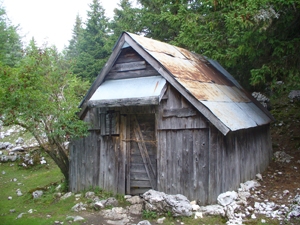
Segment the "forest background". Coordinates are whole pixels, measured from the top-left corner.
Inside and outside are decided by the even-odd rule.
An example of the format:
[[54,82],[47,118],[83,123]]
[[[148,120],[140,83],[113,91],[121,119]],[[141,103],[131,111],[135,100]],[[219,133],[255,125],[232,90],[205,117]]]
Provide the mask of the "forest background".
[[137,0],[138,5],[134,5],[128,0],[120,0],[119,7],[114,10],[114,17],[110,21],[106,16],[100,0],[91,0],[85,22],[78,15],[74,21],[73,34],[69,44],[63,51],[59,52],[55,46],[38,46],[33,38],[28,46],[24,46],[18,31],[18,26],[11,24],[4,8],[0,6],[0,119],[4,125],[18,125],[23,127],[37,139],[41,147],[54,160],[68,181],[68,154],[64,143],[72,138],[86,135],[86,125],[76,117],[79,103],[109,57],[116,42],[123,31],[134,33],[182,47],[217,61],[236,78],[241,85],[249,91],[259,91],[274,98],[291,90],[300,88],[300,0],[294,0],[141,0]]

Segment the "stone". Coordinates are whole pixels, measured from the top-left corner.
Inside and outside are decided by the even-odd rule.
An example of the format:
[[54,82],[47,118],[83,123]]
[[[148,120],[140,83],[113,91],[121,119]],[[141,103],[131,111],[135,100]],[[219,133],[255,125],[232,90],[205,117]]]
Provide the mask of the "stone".
[[203,213],[203,215],[220,216],[225,217],[225,214],[224,207],[223,207],[220,205],[209,205],[205,206],[200,206],[200,209],[198,211]]
[[12,197],[10,196],[9,195],[8,200],[12,200]]
[[97,210],[103,209],[105,207],[101,201],[98,201],[94,203],[94,208]]
[[192,214],[192,208],[188,199],[184,196],[180,194],[174,195],[168,195],[162,192],[154,191],[156,190],[149,190],[143,194],[143,196],[145,203],[145,210],[154,211],[161,213],[172,212],[173,217],[174,216],[191,216]]
[[259,102],[266,108],[268,108],[270,100],[269,98],[268,98],[264,95],[259,92],[253,92],[252,95],[255,99]]
[[140,221],[137,225],[151,225],[151,223],[147,220],[142,220],[144,221]]
[[127,199],[133,197],[130,195],[124,195],[124,199]]
[[141,204],[143,201],[143,199],[138,196],[132,196],[134,197],[127,198],[126,201],[127,201],[131,204]]
[[293,101],[299,101],[300,99],[300,90],[293,90],[289,93],[288,98],[291,99]]
[[85,197],[85,198],[92,199],[95,197],[95,193],[90,191],[88,192],[86,192]]
[[290,162],[293,157],[289,155],[283,151],[276,151],[274,154],[275,160],[279,162],[287,163],[291,163]]
[[20,145],[24,143],[24,139],[20,137],[16,140],[15,144],[16,142],[17,146],[19,143]]
[[19,190],[17,190],[16,194],[17,192],[17,196],[22,196],[22,192]]
[[200,209],[200,206],[196,204],[197,205],[191,205],[192,207],[192,211],[196,211]]
[[229,205],[230,204],[237,199],[238,195],[235,191],[227,191],[227,192],[220,194],[217,198],[218,203],[223,206]]
[[79,216],[75,216],[73,220],[74,222],[78,221],[82,221],[85,220],[83,217]]
[[123,219],[128,217],[127,212],[127,210],[121,207],[114,207],[114,208],[106,210],[102,210],[101,213],[102,216],[107,219],[114,220],[123,220]]
[[118,206],[118,202],[116,198],[112,197],[111,197],[106,200],[105,201],[104,205],[105,207],[110,206],[114,206],[114,207]]
[[256,173],[256,178],[259,180],[263,180],[262,175],[258,173],[257,175]]
[[249,180],[251,181],[246,181],[245,183],[241,183],[240,185],[242,190],[244,191],[248,191],[252,189],[256,189],[255,188],[260,186],[260,183],[258,181],[254,180]]
[[21,146],[17,146],[13,148],[9,151],[12,152],[24,152],[24,148]]
[[75,194],[75,198],[81,198],[82,196],[82,194]]
[[23,215],[27,213],[20,213],[17,217],[16,219],[18,219],[22,218]]
[[195,212],[195,214],[194,219],[203,218],[203,216],[202,212]]
[[87,205],[82,203],[81,201],[80,203],[78,203],[71,208],[71,211],[79,212],[80,211],[85,211],[87,206]]
[[43,191],[41,190],[36,190],[38,191],[34,191],[32,194],[33,198],[35,199],[39,198],[43,195]]
[[135,204],[128,207],[129,214],[130,213],[134,215],[141,215],[143,210],[143,204]]
[[0,160],[2,162],[7,162],[9,161],[13,162],[17,160],[17,156],[15,155],[10,156],[8,155],[1,155]]
[[165,199],[165,200],[167,203],[171,208],[172,215],[176,217],[179,216],[191,216],[192,214],[192,206],[191,206],[189,201],[184,195],[178,194],[176,195],[167,195]]
[[72,192],[68,192],[62,196],[61,199],[64,200],[72,196]]
[[163,224],[164,220],[167,218],[163,217],[158,219],[157,220],[158,225],[159,224]]

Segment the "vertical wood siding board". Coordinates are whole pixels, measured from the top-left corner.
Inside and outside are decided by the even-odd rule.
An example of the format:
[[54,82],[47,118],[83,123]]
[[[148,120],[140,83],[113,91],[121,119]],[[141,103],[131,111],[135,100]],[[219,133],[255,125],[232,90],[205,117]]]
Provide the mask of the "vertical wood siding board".
[[120,172],[119,169],[121,162],[120,160],[119,162],[121,155],[121,150],[120,141],[120,137],[118,136],[116,137],[114,137],[114,155],[112,155],[114,162],[114,172],[115,176],[113,176],[113,184],[112,184],[114,187],[114,193],[119,193],[118,191],[119,183],[118,185],[120,178],[121,174],[118,172]]
[[106,179],[105,175],[107,174],[107,160],[106,155],[107,141],[107,137],[105,137],[107,136],[103,137],[103,140],[101,150],[101,184],[103,189],[107,188],[106,187]]
[[[130,191],[130,153],[131,143],[132,142],[128,141],[126,143],[126,192],[127,194],[131,194]],[[126,139],[130,140],[131,138],[130,132],[131,122],[131,115],[127,115],[127,119],[126,134]]]
[[175,160],[174,164],[175,168],[177,167],[176,181],[177,185],[177,189],[178,193],[183,193],[183,190],[184,188],[182,184],[183,180],[183,176],[184,176],[182,169],[183,165],[182,157],[181,157],[183,149],[182,137],[182,133],[181,131],[177,131],[176,134],[176,150],[174,153],[174,162]]
[[159,161],[160,167],[158,168],[158,172],[160,173],[160,189],[157,190],[161,191],[166,192],[167,188],[167,131],[163,131],[159,132],[160,145],[159,146],[160,150],[159,151],[160,154],[158,158],[158,163]]
[[234,153],[235,159],[234,166],[233,170],[235,171],[235,175],[234,179],[235,181],[234,190],[237,190],[238,186],[239,188],[240,180],[240,171],[239,167],[240,161],[240,152],[238,148],[237,142],[237,138],[238,134],[237,134],[235,135],[234,136],[233,142],[234,148]]
[[188,137],[187,132],[183,130],[182,133],[182,141],[183,145],[182,154],[182,161],[183,165],[182,168],[182,172],[184,175],[182,181],[182,185],[184,189],[183,195],[184,193],[184,196],[186,192],[188,187],[188,181],[189,177],[188,172],[189,174],[188,165],[188,150],[189,152]]
[[83,167],[83,158],[82,154],[84,153],[84,139],[86,138],[82,139],[83,140],[79,142],[80,144],[79,143],[79,148],[77,152],[77,160],[78,158],[77,165],[77,183],[76,185],[78,190],[84,190],[81,187],[81,171]]
[[172,151],[172,138],[171,140],[172,135],[172,131],[167,131],[166,134],[166,175],[166,181],[165,192],[171,194],[171,185],[173,181],[172,174],[172,166],[171,161],[172,155],[171,157]]
[[119,145],[118,143],[119,137],[111,137],[111,144],[109,153],[110,163],[111,170],[109,179],[110,181],[110,191],[111,189],[113,193],[117,193],[116,190],[117,190],[117,186],[116,179],[118,179],[118,176],[116,168],[117,166],[117,156]]
[[177,145],[177,139],[176,141],[178,131],[172,131],[170,132],[171,136],[171,143],[170,156],[169,161],[170,159],[170,167],[171,171],[170,175],[172,179],[171,186],[170,194],[176,194],[177,192],[177,172],[176,159],[177,153],[176,155],[177,148],[176,143]]
[[[211,191],[209,188],[209,177],[210,173],[209,168],[211,160],[210,158],[209,151],[209,133],[208,129],[201,129],[200,132],[200,141],[201,139],[200,146],[200,150],[202,153],[203,162],[200,168],[201,169],[201,173],[203,177],[202,179],[203,189],[202,193],[203,197],[203,202],[208,205],[209,193]],[[215,152],[216,154],[216,149]]]
[[231,181],[230,190],[236,190],[237,175],[236,172],[238,171],[236,167],[236,157],[237,155],[235,151],[235,133],[233,133],[229,136],[231,136],[230,141],[231,148],[230,155],[230,171]]
[[84,190],[84,186],[81,184],[85,183],[83,181],[84,177],[83,175],[83,171],[85,168],[85,147],[86,139],[87,138],[83,139],[82,146],[82,150],[80,154],[81,156],[81,163],[80,161],[81,166],[79,170],[79,178],[80,182],[79,187],[81,190]]
[[219,133],[218,132],[218,137],[217,141],[218,145],[217,148],[219,148],[221,152],[222,162],[221,161],[222,167],[221,166],[222,174],[221,185],[222,189],[221,192],[229,191],[225,189],[228,187],[227,186],[226,181],[226,175],[225,171],[227,168],[226,160],[227,160],[226,150],[226,146],[224,142],[225,139],[223,135]]
[[[222,149],[218,147],[218,136],[217,129],[212,125],[211,124],[209,131],[209,153],[207,159],[208,163],[207,168],[208,166],[208,172],[209,176],[208,183],[208,189],[209,193],[206,193],[208,196],[207,202],[214,202],[218,193],[219,190],[220,192],[220,186],[222,182],[223,181],[219,178],[218,180],[217,174],[218,170],[218,166],[222,166],[217,164],[218,154],[221,154],[218,152],[222,150]],[[202,200],[204,204],[206,204],[204,195]]]
[[191,188],[193,190],[194,194],[193,199],[190,200],[196,200],[202,202],[201,193],[201,191],[199,183],[201,180],[201,172],[199,164],[200,164],[200,156],[201,158],[200,148],[201,134],[199,130],[195,130],[193,134],[193,165],[193,182]]
[[189,138],[189,147],[188,160],[189,178],[188,186],[189,194],[188,193],[189,199],[193,199],[197,196],[194,195],[194,191],[192,187],[193,187],[194,179],[194,175],[193,177],[194,172],[193,161],[193,155],[194,137],[194,130],[189,130],[187,131]]
[[93,141],[93,133],[95,132],[91,132],[91,136],[90,134],[89,139],[86,144],[87,146],[87,148],[85,150],[85,164],[86,162],[84,174],[85,180],[85,189],[90,189],[88,188],[92,187],[91,180],[92,173],[91,172],[91,152]]
[[100,135],[101,134],[97,133],[96,138],[95,156],[95,181],[94,181],[96,186],[98,187],[100,186],[99,182],[100,166],[101,161],[100,160],[100,150],[101,142]]
[[126,153],[126,142],[124,141],[126,138],[126,116],[121,116],[120,131],[120,144],[118,162],[118,175],[119,179],[117,181],[117,193],[124,194],[125,194],[125,175]]

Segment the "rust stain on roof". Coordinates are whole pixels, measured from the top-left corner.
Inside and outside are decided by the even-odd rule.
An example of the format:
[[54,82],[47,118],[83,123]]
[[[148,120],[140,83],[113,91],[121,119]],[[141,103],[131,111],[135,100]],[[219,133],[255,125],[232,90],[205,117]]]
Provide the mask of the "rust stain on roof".
[[[199,54],[194,53],[182,48],[158,41],[133,34],[129,34],[139,45],[163,66],[182,86],[186,91],[192,95],[204,105],[225,124],[232,130],[244,129],[245,128],[268,123],[273,119],[267,114],[263,117],[260,115],[264,114],[259,108],[260,103],[256,102],[252,103],[253,99],[246,96],[250,96],[225,69],[215,61],[207,59]],[[242,113],[247,110],[252,113]],[[254,106],[256,107],[254,111]]]

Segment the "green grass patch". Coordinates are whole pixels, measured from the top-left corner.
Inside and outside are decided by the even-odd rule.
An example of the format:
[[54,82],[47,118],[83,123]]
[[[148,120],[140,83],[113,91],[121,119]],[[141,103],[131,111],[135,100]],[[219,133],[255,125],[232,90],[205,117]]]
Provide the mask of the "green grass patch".
[[[59,184],[64,185],[63,180],[63,176],[58,167],[53,163],[51,159],[47,158],[48,165],[40,165],[29,168],[25,168],[18,165],[20,162],[17,161],[13,163],[0,163],[0,188],[1,192],[0,199],[0,224],[10,225],[27,224],[35,225],[54,224],[54,221],[66,221],[66,215],[73,215],[70,210],[76,203],[74,197],[67,198],[66,200],[57,200],[55,193],[55,189]],[[32,198],[32,192],[36,190],[42,190],[44,195],[37,199]],[[21,196],[17,196],[17,188],[24,194]],[[22,213],[24,213],[20,219],[15,219]],[[12,199],[8,200],[9,195]],[[32,213],[28,212],[32,209]]]

